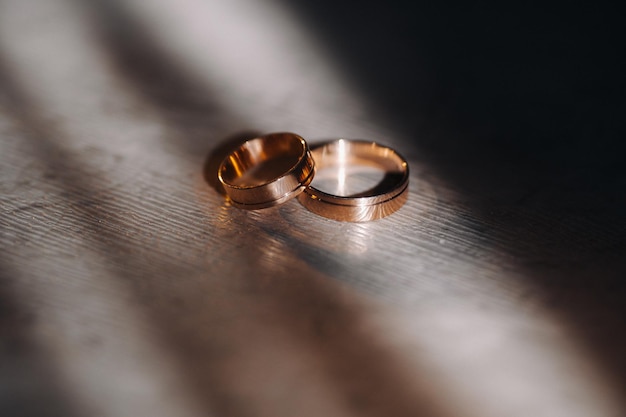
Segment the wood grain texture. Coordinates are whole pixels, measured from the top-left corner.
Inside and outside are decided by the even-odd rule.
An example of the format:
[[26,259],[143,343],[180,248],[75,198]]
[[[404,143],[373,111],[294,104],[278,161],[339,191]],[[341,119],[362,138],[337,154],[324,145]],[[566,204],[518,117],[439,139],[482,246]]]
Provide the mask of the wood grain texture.
[[[429,19],[366,1],[349,32],[342,24],[344,5],[326,20],[324,8],[278,2],[134,1],[4,1],[0,5],[0,408],[3,415],[200,416],[620,416],[626,412],[625,314],[626,182],[622,155],[611,140],[623,130],[623,123],[606,123],[608,105],[587,114],[588,130],[545,126],[546,142],[532,136],[523,111],[533,109],[539,121],[552,110],[542,110],[522,79],[507,90],[517,116],[499,109],[486,113],[488,99],[466,102],[476,91],[457,64],[456,49],[440,55],[437,48],[453,42],[439,31],[437,21],[457,18],[454,11],[430,10]],[[228,205],[215,182],[215,164],[231,145],[260,132],[295,131],[312,142],[338,137],[373,139],[400,150],[412,168],[407,205],[386,219],[360,224],[334,222],[309,213],[295,201],[263,211],[242,211]],[[569,97],[585,108],[592,99],[573,90]],[[547,79],[545,90],[581,81]],[[491,62],[476,49],[480,69]],[[405,57],[402,69],[383,63]],[[375,32],[366,23],[378,20],[384,31]],[[477,30],[464,45],[483,39]],[[485,97],[496,97],[495,88],[482,90]],[[555,114],[555,120],[569,120],[570,114]],[[591,141],[587,132],[601,132]]]

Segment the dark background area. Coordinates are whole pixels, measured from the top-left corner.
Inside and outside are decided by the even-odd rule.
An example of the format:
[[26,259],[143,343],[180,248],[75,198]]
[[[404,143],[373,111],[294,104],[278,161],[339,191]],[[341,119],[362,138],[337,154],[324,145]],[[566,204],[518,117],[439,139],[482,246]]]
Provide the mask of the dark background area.
[[479,4],[456,6],[434,3],[417,5],[413,2],[382,3],[373,1],[359,2],[358,7],[351,3],[322,0],[315,2],[295,1],[303,22],[330,48],[336,59],[378,106],[377,111],[384,114],[415,137],[417,143],[441,152],[460,154],[467,152],[482,159],[503,159],[549,169],[584,169],[595,175],[594,171],[623,161],[624,113],[626,109],[624,98],[624,14],[618,7],[598,3],[574,4]]

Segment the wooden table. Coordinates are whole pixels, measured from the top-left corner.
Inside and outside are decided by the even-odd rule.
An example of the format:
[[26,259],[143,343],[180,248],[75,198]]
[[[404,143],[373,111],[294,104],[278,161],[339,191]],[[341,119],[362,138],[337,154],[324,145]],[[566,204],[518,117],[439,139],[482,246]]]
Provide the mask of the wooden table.
[[[366,2],[356,9],[344,4],[239,0],[229,2],[142,0],[100,2],[3,0],[0,9],[0,414],[8,416],[472,416],[489,417],[626,416],[625,250],[626,224],[623,79],[624,65],[615,34],[622,21],[610,10],[501,10],[395,7]],[[227,148],[260,132],[293,131],[313,142],[336,137],[376,140],[397,149],[408,159],[411,171],[409,200],[397,213],[372,223],[343,223],[315,216],[294,200],[270,210],[246,211],[231,207],[216,188],[216,165]]]

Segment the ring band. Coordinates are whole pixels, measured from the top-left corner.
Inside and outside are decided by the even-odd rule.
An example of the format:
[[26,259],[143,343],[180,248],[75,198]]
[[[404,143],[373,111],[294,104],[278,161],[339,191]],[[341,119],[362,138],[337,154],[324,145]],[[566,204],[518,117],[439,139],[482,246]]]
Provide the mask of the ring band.
[[340,139],[310,147],[318,172],[326,167],[334,167],[369,166],[384,169],[385,177],[375,186],[364,192],[346,196],[341,196],[329,194],[311,186],[305,189],[298,197],[299,202],[310,211],[327,218],[341,221],[360,222],[380,219],[398,210],[406,202],[408,195],[409,170],[407,161],[393,149],[368,141]]
[[300,194],[312,181],[314,174],[314,163],[306,141],[297,134],[286,133],[274,133],[258,137],[245,142],[227,156],[221,164],[218,171],[218,177],[233,205],[237,207],[251,210],[271,207],[282,203]]

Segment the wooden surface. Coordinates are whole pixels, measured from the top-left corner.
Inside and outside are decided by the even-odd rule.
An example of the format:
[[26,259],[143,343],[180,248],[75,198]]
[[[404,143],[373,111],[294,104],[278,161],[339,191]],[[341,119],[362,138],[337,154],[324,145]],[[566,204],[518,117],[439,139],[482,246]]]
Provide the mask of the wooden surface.
[[[573,19],[554,11],[403,10],[366,2],[357,10],[341,4],[267,1],[40,1],[2,0],[0,12],[0,414],[10,416],[345,416],[616,417],[626,415],[625,257],[626,213],[623,137],[623,60],[617,53],[613,12],[575,11]],[[215,187],[215,165],[226,148],[258,132],[295,131],[312,142],[337,137],[375,139],[400,151],[411,163],[410,195],[406,206],[390,217],[371,223],[340,223],[318,217],[294,202],[254,213],[231,208]]]

